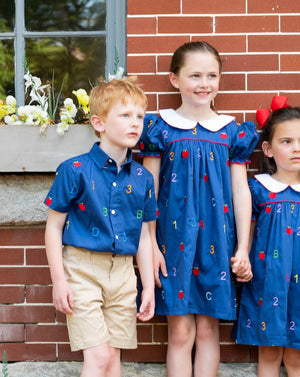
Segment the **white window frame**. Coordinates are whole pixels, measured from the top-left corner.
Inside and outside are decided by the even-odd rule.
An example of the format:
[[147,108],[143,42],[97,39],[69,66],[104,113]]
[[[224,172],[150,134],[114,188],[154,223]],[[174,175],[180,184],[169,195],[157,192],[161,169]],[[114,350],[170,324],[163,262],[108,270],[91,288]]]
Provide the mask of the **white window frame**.
[[106,19],[106,31],[66,31],[44,32],[30,32],[25,29],[25,0],[15,0],[15,28],[14,32],[8,33],[0,33],[0,39],[10,39],[14,40],[15,64],[15,95],[18,105],[24,105],[24,71],[23,60],[25,48],[25,42],[26,38],[47,37],[59,37],[63,36],[74,37],[106,37],[106,76],[114,71],[115,53],[117,49],[119,60],[119,65],[126,69],[126,22],[127,4],[126,0],[106,0],[106,6],[107,10]]

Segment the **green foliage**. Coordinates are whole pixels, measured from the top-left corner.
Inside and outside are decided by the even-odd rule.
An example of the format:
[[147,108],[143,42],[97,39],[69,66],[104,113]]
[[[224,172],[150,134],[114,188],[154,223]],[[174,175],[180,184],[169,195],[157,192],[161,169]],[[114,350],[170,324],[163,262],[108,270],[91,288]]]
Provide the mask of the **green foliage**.
[[3,352],[3,356],[2,369],[3,377],[8,377],[8,371],[7,358],[7,354],[5,349]]

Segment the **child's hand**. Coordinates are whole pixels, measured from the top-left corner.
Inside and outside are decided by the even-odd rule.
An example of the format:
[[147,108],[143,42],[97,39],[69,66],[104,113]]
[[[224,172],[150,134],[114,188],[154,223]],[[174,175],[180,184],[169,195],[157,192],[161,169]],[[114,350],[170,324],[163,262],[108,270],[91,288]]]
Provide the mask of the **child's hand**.
[[137,314],[137,318],[142,321],[144,322],[150,320],[154,315],[155,302],[154,295],[154,291],[153,289],[149,289],[147,290],[143,290],[142,293],[142,302],[140,306],[139,311]]
[[250,258],[240,259],[236,256],[232,257],[230,262],[232,271],[236,276],[237,281],[242,282],[248,282],[253,276],[249,259]]
[[55,308],[61,312],[65,314],[73,314],[72,307],[73,309],[73,302],[74,300],[72,291],[67,281],[64,279],[53,284],[53,303]]
[[161,287],[161,282],[159,278],[159,270],[161,270],[163,276],[166,277],[168,276],[166,266],[165,260],[162,253],[159,249],[158,246],[156,247],[154,247],[153,254],[153,258],[154,274],[155,284],[159,287]]

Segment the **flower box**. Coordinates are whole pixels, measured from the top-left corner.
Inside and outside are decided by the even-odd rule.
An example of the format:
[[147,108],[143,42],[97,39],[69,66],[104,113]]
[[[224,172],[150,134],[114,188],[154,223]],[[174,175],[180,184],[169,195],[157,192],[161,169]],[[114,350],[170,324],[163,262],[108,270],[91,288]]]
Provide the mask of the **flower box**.
[[41,134],[38,126],[22,124],[23,125],[0,125],[0,140],[1,144],[0,151],[0,172],[54,172],[59,164],[63,161],[77,155],[88,152],[95,141],[99,140],[96,136],[92,127],[86,124],[75,124],[70,126],[68,131],[63,136],[59,136],[56,130],[56,125],[51,125],[47,127],[45,134]]

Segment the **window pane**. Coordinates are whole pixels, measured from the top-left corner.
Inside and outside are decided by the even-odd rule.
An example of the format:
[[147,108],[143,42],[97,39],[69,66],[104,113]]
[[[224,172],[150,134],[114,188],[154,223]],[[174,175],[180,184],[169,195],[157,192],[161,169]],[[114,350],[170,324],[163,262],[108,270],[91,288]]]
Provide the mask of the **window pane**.
[[0,32],[12,32],[14,28],[15,18],[15,6],[13,1],[1,0],[0,1]]
[[55,39],[51,38],[26,39],[26,59],[31,74],[40,78],[43,84],[47,84],[47,82],[52,82],[52,78],[54,73],[54,85],[56,92],[59,92],[62,84],[64,82],[61,99],[68,97],[75,98],[72,94],[72,90],[84,89],[89,93],[92,87],[96,84],[99,76],[105,76],[105,63],[106,57],[105,38],[75,38],[68,37]]
[[5,101],[6,95],[15,95],[14,79],[15,75],[14,74],[14,49],[13,40],[0,40],[0,98]]
[[54,0],[50,1],[40,0],[25,0],[25,19],[26,29],[30,31],[94,31],[105,30],[106,18],[106,4],[105,0]]

